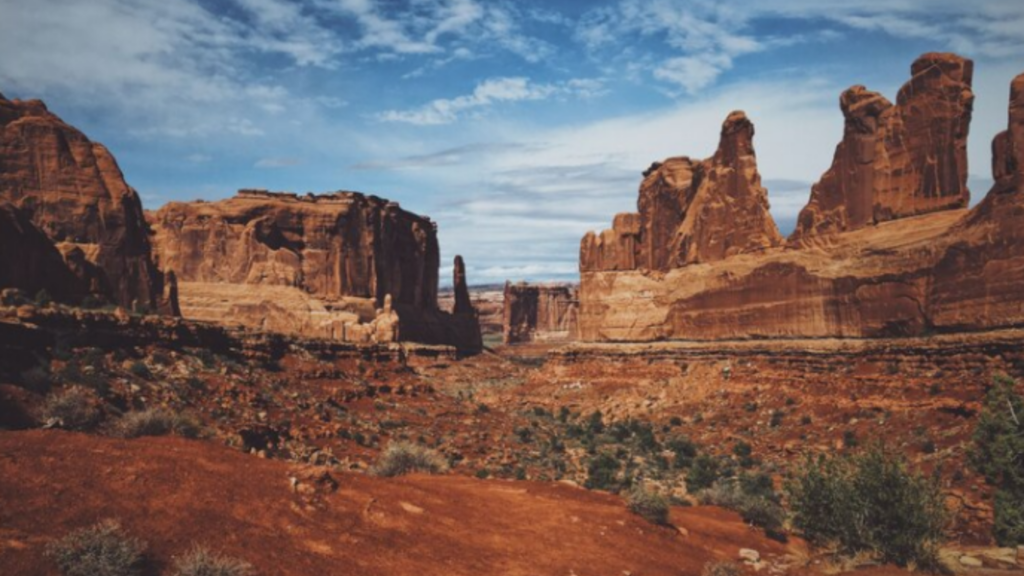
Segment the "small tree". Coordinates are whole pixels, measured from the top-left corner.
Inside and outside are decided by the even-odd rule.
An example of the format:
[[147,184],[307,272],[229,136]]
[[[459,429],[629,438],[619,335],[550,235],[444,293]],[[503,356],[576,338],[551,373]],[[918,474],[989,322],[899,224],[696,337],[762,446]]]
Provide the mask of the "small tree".
[[1013,546],[1024,544],[1024,400],[1014,389],[1014,381],[1006,376],[997,376],[991,389],[987,392],[973,437],[975,449],[970,458],[971,465],[982,474],[990,484],[996,486],[994,536],[1001,546]]
[[911,471],[903,458],[889,453],[878,445],[861,454],[809,461],[788,486],[794,526],[801,530],[808,540],[816,544],[836,542],[844,552],[874,551],[885,561],[903,566],[912,562],[926,568],[938,566],[938,546],[948,517],[939,486],[935,480]]

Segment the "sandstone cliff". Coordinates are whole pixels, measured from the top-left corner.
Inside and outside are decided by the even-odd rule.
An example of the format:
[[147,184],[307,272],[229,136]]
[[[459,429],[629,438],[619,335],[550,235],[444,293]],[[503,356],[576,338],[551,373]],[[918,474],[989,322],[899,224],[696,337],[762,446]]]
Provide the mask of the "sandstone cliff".
[[[1021,168],[1024,162],[1024,75],[1013,81],[1008,130],[995,138],[993,168],[996,184],[984,201],[971,211],[961,208],[967,201],[962,154],[969,116],[970,62],[955,57],[927,55],[915,63],[915,79],[901,92],[900,103],[926,96],[936,77],[944,84],[960,78],[960,104],[908,107],[896,124],[931,128],[930,139],[919,140],[920,129],[901,132],[897,140],[929,142],[926,153],[892,152],[890,166],[902,166],[883,187],[877,181],[865,188],[862,171],[832,168],[818,185],[805,214],[827,215],[821,227],[805,227],[796,237],[802,241],[829,230],[828,242],[799,242],[730,256],[716,261],[692,263],[663,272],[591,267],[582,259],[593,236],[586,238],[581,256],[580,339],[594,341],[645,341],[667,339],[719,340],[743,338],[832,337],[860,338],[922,335],[941,332],[975,331],[1024,325],[1024,205]],[[875,110],[888,110],[881,98],[856,87],[843,96],[849,130],[851,117],[876,118]],[[843,193],[828,197],[835,207],[822,211],[825,189]],[[841,143],[836,161],[846,162],[844,149],[857,140]],[[872,203],[864,203],[863,190],[872,190]],[[950,110],[963,112],[956,121]]]
[[24,213],[34,226],[54,242],[91,293],[126,307],[136,305],[152,310],[170,306],[163,299],[163,276],[153,262],[147,227],[138,195],[126,182],[116,162],[109,151],[51,113],[41,101],[7,100],[0,94],[0,198],[9,201]]
[[856,85],[842,94],[840,104],[845,120],[843,140],[837,146],[832,165],[812,189],[810,202],[800,214],[793,239],[799,242],[819,235],[859,229],[872,224],[942,210],[967,207],[970,197],[967,185],[967,141],[974,97],[971,89],[973,62],[955,55],[931,53],[921,56],[911,67],[912,77],[899,91],[895,106],[881,95]]
[[19,289],[33,297],[43,291],[60,301],[78,300],[86,294],[88,287],[73,274],[61,254],[46,235],[36,228],[25,214],[9,202],[0,201],[0,287]]
[[503,343],[508,344],[527,342],[568,342],[576,339],[577,333],[578,301],[577,289],[573,286],[565,285],[544,285],[506,282],[504,291],[503,324]]
[[671,158],[653,165],[646,173],[640,188],[637,214],[616,215],[612,229],[598,235],[588,234],[581,242],[581,271],[634,270],[666,271],[696,263],[717,261],[736,254],[761,251],[781,244],[782,239],[769,211],[767,192],[761,185],[753,146],[754,126],[743,112],[732,112],[723,124],[718,151],[708,160],[696,161],[686,157]]
[[[434,222],[404,210],[397,203],[353,192],[302,195],[242,189],[235,197],[215,202],[171,202],[149,217],[155,233],[155,245],[160,264],[176,272],[181,309],[185,317],[224,323],[237,323],[266,330],[359,342],[405,340],[454,345],[468,349],[479,349],[479,328],[474,336],[465,318],[476,318],[471,305],[464,301],[453,314],[442,313],[437,306],[439,250]],[[455,263],[456,280],[466,277],[460,258]]]

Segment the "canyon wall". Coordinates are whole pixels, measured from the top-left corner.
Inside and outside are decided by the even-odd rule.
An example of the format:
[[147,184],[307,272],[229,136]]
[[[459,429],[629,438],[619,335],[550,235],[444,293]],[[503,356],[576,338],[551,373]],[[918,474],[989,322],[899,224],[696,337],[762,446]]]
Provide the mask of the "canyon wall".
[[506,282],[504,293],[503,318],[503,343],[510,344],[529,342],[566,342],[575,340],[577,336],[578,294],[576,287],[567,285],[544,285]]
[[930,53],[918,58],[911,67],[912,78],[900,89],[895,106],[883,96],[858,85],[843,93],[839,101],[845,120],[843,139],[837,147],[831,167],[813,187],[809,204],[801,211],[793,238],[800,241],[824,234],[854,230],[885,221],[943,210],[968,207],[970,195],[967,185],[967,142],[974,98],[972,90],[973,61],[951,54]]
[[[814,189],[797,231],[786,245],[747,223],[739,227],[748,241],[735,250],[720,252],[715,237],[703,237],[706,248],[684,241],[686,229],[679,227],[675,235],[651,235],[637,215],[618,215],[611,231],[586,235],[581,244],[580,337],[589,341],[712,340],[756,338],[847,338],[913,336],[941,332],[973,331],[1024,325],[1024,202],[1021,197],[1024,131],[1024,76],[1012,82],[1009,129],[995,138],[993,168],[996,184],[983,202],[967,211],[966,160],[963,153],[970,115],[970,62],[953,56],[927,54],[913,64],[914,77],[901,91],[896,107],[856,86],[844,94],[841,104],[848,123],[833,165]],[[766,220],[759,202],[742,202],[722,214],[719,227]],[[862,120],[866,128],[887,126],[884,138],[861,138],[850,118],[876,118],[880,122]],[[650,174],[645,175],[638,205],[643,213]],[[680,194],[680,213],[692,208],[688,197]],[[721,150],[730,136],[723,130]],[[723,255],[719,258],[703,258],[707,253]],[[657,237],[661,247],[647,244]]]
[[[475,311],[464,301],[451,314],[442,312],[437,307],[439,256],[436,226],[431,220],[401,209],[397,203],[353,192],[302,195],[242,189],[235,197],[215,202],[172,202],[150,215],[159,262],[176,273],[181,310],[185,317],[216,322],[233,322],[266,330],[358,342],[410,340],[479,349],[479,328],[474,336]],[[465,271],[460,257],[455,262],[456,286],[465,283]],[[385,324],[395,324],[393,332],[377,330]]]
[[[24,224],[14,224],[15,218],[25,218],[35,229],[44,234],[66,260],[68,271],[76,276],[78,286],[68,287],[36,279],[33,285],[42,285],[54,295],[76,299],[88,294],[125,307],[168,311],[174,306],[165,299],[162,274],[153,261],[148,229],[138,195],[126,182],[115,160],[108,150],[53,114],[39,101],[8,100],[0,94],[0,197],[23,216],[7,214],[0,226],[17,226],[24,231]],[[46,269],[53,267],[51,254]],[[30,271],[22,266],[20,274]],[[17,233],[10,228],[7,234]]]

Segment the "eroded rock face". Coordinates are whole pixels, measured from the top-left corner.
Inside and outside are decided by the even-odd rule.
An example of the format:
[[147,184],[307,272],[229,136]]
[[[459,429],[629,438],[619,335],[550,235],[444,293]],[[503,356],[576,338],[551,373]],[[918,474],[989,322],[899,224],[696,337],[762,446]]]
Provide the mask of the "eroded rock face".
[[[884,118],[894,110],[879,96],[856,87],[843,96],[849,130],[832,169],[815,190],[819,203],[807,209],[834,218],[823,228],[807,229],[805,240],[828,231],[828,242],[797,242],[755,253],[736,254],[714,262],[688,265],[664,272],[600,270],[581,273],[580,339],[592,341],[719,340],[754,338],[849,338],[915,336],[938,333],[988,330],[1024,326],[1024,74],[1012,81],[1008,130],[997,136],[993,144],[993,172],[996,183],[985,199],[975,209],[956,208],[967,201],[958,157],[963,149],[948,111],[958,109],[969,115],[969,93],[957,104],[934,106],[935,121],[929,121],[926,108],[912,112],[920,117],[900,119],[904,126],[930,126],[934,134],[949,134],[948,155],[935,151],[926,160],[900,160],[919,164],[901,174],[903,184],[887,183],[888,190],[909,191],[895,202],[896,192],[879,195],[877,163],[848,162],[844,147],[861,146],[851,134]],[[901,103],[925,96],[936,81],[969,84],[970,64],[956,58],[927,56],[914,65],[915,79],[901,93]],[[832,198],[836,208],[818,212],[825,189],[843,192]],[[899,137],[908,143],[924,132],[912,129]],[[865,189],[875,194],[870,204],[862,202]],[[872,138],[869,147],[860,149],[884,152]],[[912,157],[906,149],[892,158]],[[949,187],[928,187],[945,180]]]
[[526,342],[566,342],[575,340],[577,335],[578,295],[576,287],[567,285],[544,285],[506,282],[504,293],[503,338],[505,345]]
[[[436,227],[431,220],[401,209],[397,203],[349,191],[312,196],[242,189],[235,197],[215,202],[170,203],[150,215],[159,262],[176,273],[182,312],[185,317],[360,343],[406,340],[455,346],[475,351],[481,347],[479,329],[469,297],[453,315],[439,311],[437,303],[439,256]],[[455,264],[455,277],[465,282],[465,268],[460,257]]]
[[652,166],[646,173],[640,188],[637,214],[617,214],[612,228],[597,235],[589,233],[581,242],[581,271],[630,270],[668,271],[691,264],[717,261],[736,254],[761,251],[781,244],[782,239],[770,214],[766,190],[762,187],[753,146],[754,126],[743,112],[732,112],[723,124],[719,146],[714,156],[702,162],[686,157],[671,158]]
[[967,141],[974,97],[971,89],[973,62],[955,55],[932,53],[921,57],[911,65],[912,78],[900,89],[895,106],[881,95],[856,85],[842,94],[839,103],[845,118],[844,137],[837,147],[831,167],[813,187],[809,204],[801,212],[793,238],[797,241],[809,240],[817,236],[859,229],[876,223],[943,210],[967,207],[970,196],[967,184]]
[[235,197],[215,202],[171,202],[159,210],[151,218],[156,235],[156,246],[162,266],[175,271],[179,281],[260,285],[292,286],[320,296],[372,298],[378,308],[386,295],[391,294],[396,304],[423,309],[436,306],[439,254],[434,222],[401,209],[397,204],[375,197],[352,192],[300,196],[296,194],[242,190]]
[[39,101],[8,100],[0,96],[0,196],[24,212],[34,226],[44,233],[63,253],[75,259],[71,264],[84,278],[93,293],[125,307],[135,306],[153,310],[161,307],[163,278],[152,258],[147,227],[138,195],[126,182],[115,160],[109,151],[54,115]]
[[46,235],[34,226],[26,215],[9,202],[0,200],[0,287],[19,289],[33,296],[43,291],[60,301],[76,300],[87,294],[88,285],[82,283],[67,265],[64,258]]

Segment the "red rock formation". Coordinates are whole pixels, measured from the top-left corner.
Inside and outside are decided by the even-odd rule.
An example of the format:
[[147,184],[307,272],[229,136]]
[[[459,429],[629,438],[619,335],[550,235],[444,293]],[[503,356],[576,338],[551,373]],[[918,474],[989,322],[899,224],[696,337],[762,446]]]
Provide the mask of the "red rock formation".
[[575,340],[577,331],[578,295],[575,287],[567,285],[543,285],[506,282],[504,293],[503,338],[505,344],[537,341],[550,342],[565,342]]
[[581,271],[640,269],[656,271],[667,271],[691,264],[717,261],[736,254],[760,251],[781,244],[782,239],[770,214],[766,191],[761,185],[753,144],[754,127],[743,112],[732,112],[723,124],[719,146],[714,156],[704,161],[696,161],[686,157],[671,158],[648,169],[641,187],[637,214],[617,214],[612,230],[586,236],[581,245]]
[[[353,192],[301,196],[297,194],[244,190],[232,198],[215,202],[169,203],[150,217],[155,234],[155,245],[161,264],[176,272],[182,310],[186,317],[357,342],[405,340],[454,345],[466,350],[478,350],[482,345],[471,303],[461,302],[454,314],[442,313],[437,306],[439,253],[435,224],[430,220],[401,209],[397,203]],[[455,275],[465,290],[465,270],[460,257],[455,264]]]
[[156,234],[156,247],[162,265],[175,271],[180,282],[193,282],[291,286],[325,297],[348,296],[373,299],[377,308],[390,293],[396,305],[424,309],[436,306],[439,253],[434,222],[401,209],[396,203],[353,192],[300,196],[296,194],[243,190],[236,197],[215,202],[170,202],[151,216]]
[[163,285],[162,275],[152,260],[147,228],[138,195],[125,181],[116,161],[106,148],[88,138],[53,114],[39,101],[11,101],[0,96],[0,197],[9,201],[28,214],[33,225],[45,233],[63,252],[77,260],[71,267],[87,275],[82,280],[91,284],[93,291],[113,302],[127,307],[136,304],[152,309],[159,308]]
[[26,215],[9,202],[0,201],[0,287],[21,289],[31,297],[43,291],[60,301],[77,300],[87,293],[88,286],[83,284],[69,268],[63,257],[46,235],[36,228]]
[[966,147],[974,97],[971,89],[973,62],[955,55],[931,53],[921,56],[911,67],[912,78],[900,89],[895,106],[879,94],[856,85],[843,93],[839,102],[845,118],[844,137],[836,149],[832,165],[812,189],[810,202],[801,212],[793,240],[806,240],[819,235],[859,229],[875,223],[942,210],[967,207],[969,199]]
[[458,314],[472,314],[474,310],[469,293],[464,262],[461,256],[457,255],[454,260],[453,275],[454,304],[453,309],[453,313]]
[[[962,150],[961,132],[952,129],[950,110],[962,110],[969,118],[969,93],[962,93],[961,106],[938,104],[932,108],[937,118],[930,121],[926,110],[908,108],[897,124],[935,128],[932,140],[918,138],[922,130],[896,132],[905,141],[943,142],[937,133],[951,136],[924,161],[908,151],[893,154],[891,166],[912,163],[900,179],[878,186],[879,172],[864,169],[878,164],[852,162],[844,150],[863,142],[849,133],[837,154],[837,164],[817,187],[809,212],[837,218],[805,230],[802,240],[826,231],[834,232],[827,243],[795,243],[756,253],[737,254],[705,265],[690,265],[654,275],[646,271],[582,270],[580,297],[580,339],[592,341],[715,340],[754,338],[848,338],[914,336],[943,332],[975,331],[1024,326],[1024,74],[1012,82],[1008,129],[993,142],[995,187],[975,209],[937,209],[946,202],[954,206],[966,201],[966,187],[935,188],[940,182],[962,183],[959,160]],[[914,65],[915,79],[901,93],[901,104],[925,96],[936,79],[969,80],[970,64],[953,57],[927,56]],[[886,118],[889,113],[877,96],[856,88],[843,95],[849,130],[851,118]],[[843,191],[833,209],[821,211],[825,190]],[[861,203],[863,190],[873,190],[871,219],[866,218],[868,204]],[[926,213],[910,217],[915,209]]]

